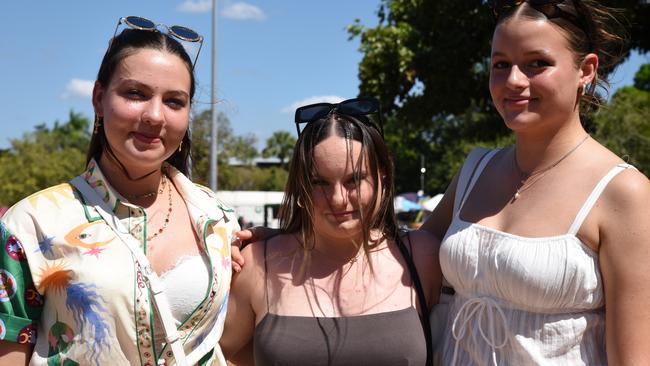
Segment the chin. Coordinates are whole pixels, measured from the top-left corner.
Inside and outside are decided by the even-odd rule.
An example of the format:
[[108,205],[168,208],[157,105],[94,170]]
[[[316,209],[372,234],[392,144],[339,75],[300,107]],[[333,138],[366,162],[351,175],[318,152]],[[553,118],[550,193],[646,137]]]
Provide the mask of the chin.
[[507,127],[512,130],[515,131],[527,125],[536,124],[539,119],[537,113],[526,112],[522,112],[514,114],[506,114],[503,119]]

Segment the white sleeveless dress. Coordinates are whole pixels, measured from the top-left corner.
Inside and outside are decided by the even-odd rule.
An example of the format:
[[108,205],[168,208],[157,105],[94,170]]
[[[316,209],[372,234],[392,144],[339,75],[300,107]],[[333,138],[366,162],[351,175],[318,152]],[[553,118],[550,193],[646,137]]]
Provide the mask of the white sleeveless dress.
[[581,242],[576,235],[583,221],[610,180],[620,172],[630,167],[627,163],[616,166],[599,182],[578,213],[568,233],[556,236],[531,238],[514,235],[477,224],[463,221],[459,216],[464,200],[472,189],[484,167],[497,150],[491,150],[477,167],[470,182],[466,167],[459,178],[452,222],[440,247],[440,261],[444,276],[457,292],[450,305],[441,356],[443,365],[606,365],[604,295],[597,253]]

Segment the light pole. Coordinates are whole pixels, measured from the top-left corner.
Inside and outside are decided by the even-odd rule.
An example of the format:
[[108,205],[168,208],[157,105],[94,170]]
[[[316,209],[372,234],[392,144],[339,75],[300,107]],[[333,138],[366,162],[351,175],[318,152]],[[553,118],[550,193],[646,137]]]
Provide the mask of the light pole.
[[217,80],[217,0],[212,0],[212,53],[211,51],[212,63],[211,92],[211,116],[210,149],[210,158],[209,165],[210,173],[209,179],[210,187],[213,191],[217,192],[217,143],[218,133],[217,98],[217,89],[216,91]]

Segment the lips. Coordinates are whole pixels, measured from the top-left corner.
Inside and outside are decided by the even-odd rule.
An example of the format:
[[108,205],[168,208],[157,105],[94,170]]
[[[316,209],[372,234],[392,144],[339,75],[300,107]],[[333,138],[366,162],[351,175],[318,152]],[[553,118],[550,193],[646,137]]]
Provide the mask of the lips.
[[148,144],[152,144],[160,142],[161,139],[160,136],[156,135],[139,132],[133,132],[133,135],[135,139],[144,143]]
[[355,213],[356,213],[356,210],[352,210],[350,211],[345,211],[335,212],[331,212],[330,215],[336,218],[345,218],[351,216]]
[[504,103],[506,107],[522,107],[528,105],[532,100],[533,102],[534,98],[522,96],[509,96],[504,98]]

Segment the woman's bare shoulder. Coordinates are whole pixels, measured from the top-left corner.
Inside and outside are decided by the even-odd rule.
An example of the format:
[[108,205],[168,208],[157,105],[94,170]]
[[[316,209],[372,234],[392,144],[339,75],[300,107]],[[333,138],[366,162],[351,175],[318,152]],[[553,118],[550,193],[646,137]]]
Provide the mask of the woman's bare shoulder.
[[279,253],[294,251],[297,249],[298,243],[294,234],[282,233],[266,239],[251,243],[244,248],[241,253],[247,263],[252,263],[257,266],[264,266],[265,259],[274,257]]

